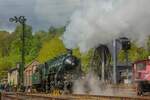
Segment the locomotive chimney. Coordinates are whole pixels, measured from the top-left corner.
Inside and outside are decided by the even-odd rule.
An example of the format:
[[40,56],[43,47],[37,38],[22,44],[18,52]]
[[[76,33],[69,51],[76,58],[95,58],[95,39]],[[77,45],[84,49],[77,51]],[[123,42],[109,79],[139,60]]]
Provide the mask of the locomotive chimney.
[[71,54],[72,56],[72,50],[71,49],[67,49],[68,54]]

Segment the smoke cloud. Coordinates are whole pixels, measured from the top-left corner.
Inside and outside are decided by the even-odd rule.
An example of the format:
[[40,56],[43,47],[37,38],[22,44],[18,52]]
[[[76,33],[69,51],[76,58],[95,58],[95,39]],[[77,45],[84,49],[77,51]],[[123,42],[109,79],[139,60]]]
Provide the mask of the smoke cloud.
[[107,81],[103,82],[99,79],[97,75],[95,75],[91,70],[90,72],[80,79],[76,80],[75,81],[73,87],[73,94],[85,94],[96,95],[115,96],[131,96],[136,95],[135,92],[133,92],[132,88],[130,91],[127,87],[127,89],[118,87],[116,85],[115,87]]
[[84,94],[99,95],[115,95],[116,92],[118,95],[118,92],[122,93],[124,92],[125,94],[125,91],[120,92],[117,88],[113,88],[111,85],[105,82],[105,83],[101,81],[98,79],[97,75],[93,74],[95,73],[90,72],[85,76],[84,77],[84,78],[76,80],[74,83],[73,88],[73,93],[76,94]]
[[80,79],[75,81],[74,84],[73,89],[73,93],[76,94],[88,94],[86,93],[91,94],[96,94],[94,95],[98,94],[96,95],[103,93],[101,92],[105,90],[100,87],[104,87],[105,87],[103,83],[103,86],[102,85],[102,81],[101,83],[99,79],[98,81],[98,77],[91,72],[90,72],[83,78],[85,79],[81,79],[80,81]]
[[81,0],[80,2],[80,6],[72,15],[70,19],[70,23],[69,23],[63,36],[62,37],[64,43],[67,48],[77,48],[79,47],[81,52],[85,52],[89,50],[90,48],[94,48],[100,44],[105,44],[109,43],[116,38],[123,36],[125,36],[136,42],[141,45],[145,44],[146,38],[147,40],[148,35],[150,35],[150,10],[149,3],[150,5],[150,0]]

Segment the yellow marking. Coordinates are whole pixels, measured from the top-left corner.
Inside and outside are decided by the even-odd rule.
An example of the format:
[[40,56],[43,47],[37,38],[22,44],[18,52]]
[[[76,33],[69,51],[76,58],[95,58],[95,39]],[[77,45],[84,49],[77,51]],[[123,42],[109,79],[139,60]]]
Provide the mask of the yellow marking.
[[61,91],[58,89],[54,89],[51,93],[52,96],[60,96],[61,95]]

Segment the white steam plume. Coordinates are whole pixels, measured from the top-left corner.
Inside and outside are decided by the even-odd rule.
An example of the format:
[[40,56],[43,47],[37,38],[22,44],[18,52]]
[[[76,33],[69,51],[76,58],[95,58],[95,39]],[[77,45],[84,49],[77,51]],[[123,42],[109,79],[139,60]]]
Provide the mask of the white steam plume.
[[107,95],[111,96],[109,95],[125,96],[125,95],[130,96],[128,95],[133,96],[133,94],[126,89],[122,89],[118,87],[119,88],[115,87],[112,87],[114,86],[110,84],[105,82],[105,83],[99,80],[97,76],[91,72],[90,72],[83,78],[82,76],[82,79],[79,79],[74,82],[73,89],[73,94],[84,94],[99,95],[103,95],[107,96]]
[[147,38],[150,33],[150,8],[149,3],[150,5],[150,0],[81,0],[81,2],[80,6],[73,14],[70,20],[70,22],[66,29],[63,36],[62,37],[64,43],[67,48],[75,48],[79,47],[81,52],[83,52],[87,51],[91,48],[93,48],[99,45],[100,44],[105,44],[111,42],[112,40],[121,36],[125,36],[130,38],[130,39],[134,40],[138,43],[143,45]]

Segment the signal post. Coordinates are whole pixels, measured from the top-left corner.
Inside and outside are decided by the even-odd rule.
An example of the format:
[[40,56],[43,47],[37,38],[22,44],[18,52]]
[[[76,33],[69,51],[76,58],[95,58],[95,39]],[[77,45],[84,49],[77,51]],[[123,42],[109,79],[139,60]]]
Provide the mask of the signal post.
[[25,16],[18,16],[20,17],[14,16],[14,17],[9,19],[10,22],[20,23],[22,26],[22,30],[21,39],[22,43],[20,44],[22,44],[21,51],[21,63],[19,67],[19,78],[20,76],[19,81],[19,87],[21,92],[23,90],[24,78],[24,72],[25,58],[25,27],[27,18],[26,20]]

